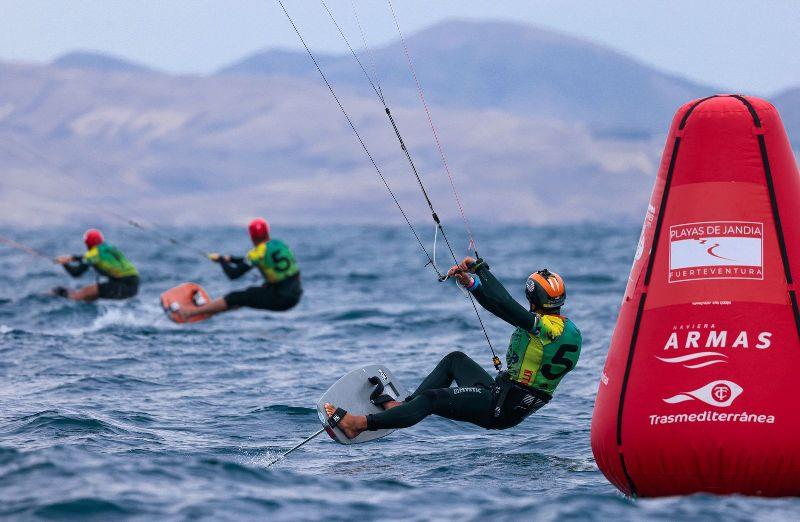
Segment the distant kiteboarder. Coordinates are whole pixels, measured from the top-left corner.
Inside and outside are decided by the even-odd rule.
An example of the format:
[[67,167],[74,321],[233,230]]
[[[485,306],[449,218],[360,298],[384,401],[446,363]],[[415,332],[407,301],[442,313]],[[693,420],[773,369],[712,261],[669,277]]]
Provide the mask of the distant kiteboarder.
[[197,316],[209,316],[225,311],[242,307],[248,307],[261,310],[284,311],[291,309],[299,303],[302,293],[299,268],[293,253],[284,242],[270,237],[270,226],[264,218],[255,218],[249,225],[249,233],[254,246],[243,258],[214,253],[207,255],[211,260],[220,264],[226,275],[231,279],[237,279],[253,268],[257,268],[266,281],[263,285],[250,287],[240,291],[234,291],[223,297],[202,305],[182,308],[178,313],[185,320]]
[[[508,371],[501,372],[494,378],[464,353],[456,351],[443,358],[412,395],[400,403],[387,396],[378,397],[373,403],[382,404],[385,411],[368,415],[350,414],[332,404],[325,404],[329,424],[338,428],[352,439],[367,430],[407,428],[432,414],[455,420],[469,422],[487,429],[506,429],[516,425],[550,401],[556,388],[564,376],[576,366],[580,352],[582,340],[580,332],[570,320],[559,314],[566,297],[564,282],[559,275],[546,269],[531,274],[526,283],[526,294],[530,307],[526,309],[517,302],[494,276],[484,260],[467,257],[459,264],[452,267],[448,273],[470,292],[484,308],[515,327],[506,356]],[[450,387],[454,380],[458,386]]]
[[91,267],[98,273],[98,282],[76,290],[71,290],[62,286],[52,289],[55,295],[79,301],[93,301],[99,299],[126,299],[134,296],[138,293],[139,277],[137,269],[118,248],[107,243],[99,230],[91,229],[84,233],[84,241],[87,251],[82,255],[63,255],[56,258],[56,263],[61,264],[72,277],[79,277]]

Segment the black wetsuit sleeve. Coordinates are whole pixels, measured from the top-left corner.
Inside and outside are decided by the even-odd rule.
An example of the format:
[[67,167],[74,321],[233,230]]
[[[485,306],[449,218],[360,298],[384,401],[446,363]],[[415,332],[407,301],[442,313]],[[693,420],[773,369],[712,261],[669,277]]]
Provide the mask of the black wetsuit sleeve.
[[228,278],[231,279],[237,279],[249,271],[252,267],[252,265],[246,263],[244,258],[240,257],[231,257],[229,262],[221,257],[219,262]]
[[514,326],[522,328],[530,333],[538,326],[539,320],[537,315],[526,309],[516,301],[490,271],[485,263],[480,265],[475,273],[479,278],[480,284],[471,292],[481,306],[499,318]]
[[72,256],[72,261],[68,263],[62,265],[67,272],[73,277],[79,277],[89,269],[89,265],[83,261],[82,257],[78,256]]

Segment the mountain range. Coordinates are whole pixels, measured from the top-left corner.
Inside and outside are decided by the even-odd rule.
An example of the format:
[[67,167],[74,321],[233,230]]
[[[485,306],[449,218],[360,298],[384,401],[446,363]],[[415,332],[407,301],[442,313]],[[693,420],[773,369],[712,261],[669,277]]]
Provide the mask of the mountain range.
[[[255,214],[295,222],[402,222],[378,176],[305,51],[270,50],[254,54],[207,76],[173,75],[107,55],[84,51],[67,54],[48,64],[0,63],[0,156],[4,170],[0,186],[0,201],[8,210],[0,218],[6,224],[98,219],[114,215],[143,216],[155,222],[186,223],[240,222]],[[662,72],[625,55],[587,41],[529,26],[499,22],[447,21],[410,36],[406,42],[467,212],[475,220],[536,223],[621,220],[638,221],[644,213],[671,116],[683,102],[720,90]],[[382,173],[414,220],[424,220],[429,215],[380,100],[352,55],[319,54],[316,58]],[[457,215],[450,186],[401,44],[395,42],[358,55],[375,86],[385,97],[409,151],[443,218]],[[793,138],[800,141],[800,88],[773,96]]]

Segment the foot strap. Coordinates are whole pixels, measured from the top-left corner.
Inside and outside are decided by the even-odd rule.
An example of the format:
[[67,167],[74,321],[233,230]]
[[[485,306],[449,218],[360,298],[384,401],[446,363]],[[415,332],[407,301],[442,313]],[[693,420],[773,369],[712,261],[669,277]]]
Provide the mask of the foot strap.
[[328,425],[332,428],[336,428],[343,418],[348,412],[342,408],[337,408],[333,414],[327,420]]
[[374,376],[368,379],[369,383],[377,386],[372,392],[369,397],[370,401],[373,405],[380,406],[388,402],[396,400],[392,396],[383,393],[384,391],[384,385],[378,377]]

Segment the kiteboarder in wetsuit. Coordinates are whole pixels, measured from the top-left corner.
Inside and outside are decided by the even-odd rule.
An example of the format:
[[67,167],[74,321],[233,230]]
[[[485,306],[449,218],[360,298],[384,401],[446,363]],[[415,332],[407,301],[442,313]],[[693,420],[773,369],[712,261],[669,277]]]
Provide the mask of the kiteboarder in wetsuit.
[[257,267],[266,281],[263,285],[232,292],[223,297],[201,306],[182,310],[178,312],[185,318],[203,314],[212,315],[228,310],[244,306],[261,310],[284,311],[291,309],[299,303],[302,293],[299,269],[293,253],[285,243],[277,239],[270,239],[270,226],[264,218],[255,218],[249,225],[249,233],[254,246],[245,257],[237,257],[213,253],[208,256],[213,261],[219,263],[227,276],[231,279],[237,279],[253,268]]
[[[331,425],[338,426],[350,439],[366,430],[393,429],[410,427],[432,414],[455,420],[469,422],[487,429],[506,429],[514,426],[549,402],[560,380],[576,366],[581,348],[581,334],[574,324],[559,313],[566,296],[564,282],[559,275],[546,269],[531,274],[526,283],[526,295],[530,304],[529,310],[522,307],[492,274],[484,260],[466,257],[460,264],[452,267],[448,273],[470,292],[484,308],[515,327],[506,356],[508,370],[500,373],[494,378],[465,354],[458,351],[448,354],[424,380],[416,391],[402,402],[394,401],[388,396],[379,397],[374,403],[381,403],[386,411],[368,415],[351,414],[330,404],[324,405]],[[454,380],[457,386],[450,387]]]
[[72,277],[79,277],[91,267],[98,273],[98,282],[73,291],[61,286],[53,289],[55,295],[79,301],[93,301],[97,299],[126,299],[134,296],[138,293],[139,277],[137,269],[124,255],[119,249],[105,242],[103,235],[99,230],[91,229],[84,233],[84,242],[88,251],[83,255],[61,255],[54,260],[63,266]]

